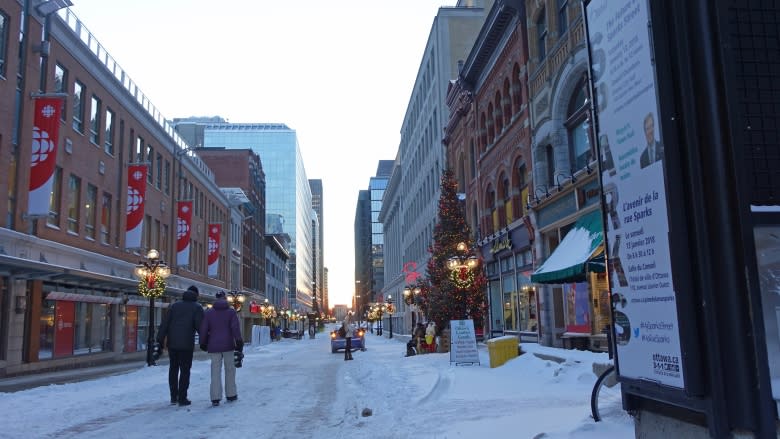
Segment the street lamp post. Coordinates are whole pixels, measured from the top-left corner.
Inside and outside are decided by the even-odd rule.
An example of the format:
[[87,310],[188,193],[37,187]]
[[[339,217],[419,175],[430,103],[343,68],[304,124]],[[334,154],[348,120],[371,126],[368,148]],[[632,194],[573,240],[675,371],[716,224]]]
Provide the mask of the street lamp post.
[[237,313],[242,309],[243,304],[246,299],[245,295],[243,293],[236,291],[228,291],[226,299],[228,302],[228,304],[234,308]]
[[394,309],[392,297],[393,296],[389,295],[388,296],[386,300],[386,306],[387,312],[389,316],[389,338],[393,338],[393,319]]
[[139,280],[138,290],[140,295],[149,298],[149,309],[147,351],[147,365],[152,366],[156,365],[156,361],[153,356],[154,332],[155,319],[154,306],[154,302],[155,298],[160,297],[165,293],[165,280],[170,274],[170,269],[164,261],[159,258],[159,252],[155,249],[150,249],[146,256],[146,260],[140,261],[136,266],[135,273]]
[[412,315],[411,324],[411,332],[413,335],[416,325],[416,298],[420,296],[421,291],[420,287],[415,287],[413,288],[408,286],[403,290],[404,302],[411,307],[411,317]]

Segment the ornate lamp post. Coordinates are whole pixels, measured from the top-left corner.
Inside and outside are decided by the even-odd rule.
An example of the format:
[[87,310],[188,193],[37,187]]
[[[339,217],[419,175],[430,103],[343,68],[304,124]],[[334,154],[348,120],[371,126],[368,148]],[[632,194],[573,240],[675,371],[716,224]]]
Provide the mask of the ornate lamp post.
[[228,304],[234,308],[237,313],[242,309],[243,304],[246,299],[245,295],[243,293],[235,291],[228,291],[226,299],[228,302]]
[[146,260],[141,261],[136,265],[135,274],[139,279],[138,291],[141,296],[149,298],[149,325],[147,345],[147,365],[152,366],[157,365],[153,357],[154,331],[155,320],[154,305],[155,298],[164,296],[166,285],[165,280],[170,274],[170,269],[164,261],[159,258],[159,252],[155,249],[150,249],[146,256]]
[[421,287],[412,287],[408,286],[403,290],[404,302],[411,307],[412,315],[411,323],[412,335],[416,326],[416,307],[417,299],[421,293]]
[[[457,288],[467,288],[471,286],[474,281],[475,269],[479,264],[479,259],[472,253],[464,242],[459,242],[456,247],[457,253],[448,259],[446,263],[447,268],[451,271],[451,279]],[[467,315],[468,318],[468,310]]]
[[474,268],[480,263],[477,257],[469,252],[467,245],[463,242],[458,242],[456,249],[459,253],[447,259],[447,268],[453,271],[469,270]]
[[393,300],[391,295],[388,295],[385,303],[385,307],[387,312],[389,316],[389,338],[393,338],[393,315],[395,311],[395,308],[393,304]]
[[269,327],[269,319],[273,317],[274,311],[274,306],[268,302],[268,300],[266,297],[263,304],[260,305],[260,310],[263,317],[265,321],[265,325]]

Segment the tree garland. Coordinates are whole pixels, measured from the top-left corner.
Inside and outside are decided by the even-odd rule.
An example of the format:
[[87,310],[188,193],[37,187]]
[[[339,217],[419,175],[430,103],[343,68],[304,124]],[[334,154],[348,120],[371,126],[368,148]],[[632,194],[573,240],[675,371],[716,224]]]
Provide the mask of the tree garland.
[[138,291],[141,296],[148,298],[156,298],[161,297],[165,294],[166,284],[165,279],[156,273],[152,273],[146,278],[139,280]]

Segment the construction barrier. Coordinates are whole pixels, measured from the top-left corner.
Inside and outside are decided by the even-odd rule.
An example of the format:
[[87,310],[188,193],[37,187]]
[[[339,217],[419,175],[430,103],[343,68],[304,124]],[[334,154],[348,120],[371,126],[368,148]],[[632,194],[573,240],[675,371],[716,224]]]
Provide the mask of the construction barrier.
[[494,368],[502,365],[509,360],[517,357],[518,355],[520,342],[516,336],[503,336],[488,340],[486,343],[488,348],[490,367]]

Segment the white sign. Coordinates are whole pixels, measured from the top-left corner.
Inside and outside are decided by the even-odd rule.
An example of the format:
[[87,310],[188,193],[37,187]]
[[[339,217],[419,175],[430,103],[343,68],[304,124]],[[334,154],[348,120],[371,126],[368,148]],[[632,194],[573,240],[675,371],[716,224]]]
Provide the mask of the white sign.
[[469,363],[480,363],[475,334],[473,320],[450,320],[450,327],[451,336],[450,347],[450,363],[455,362],[456,364]]
[[609,274],[613,297],[617,297],[615,313],[615,332],[619,373],[623,377],[648,380],[679,388],[684,386],[679,330],[669,244],[669,223],[664,175],[665,159],[660,133],[662,115],[659,114],[655,72],[651,51],[648,0],[629,0],[623,1],[593,0],[587,5],[588,37],[591,48],[592,74],[595,89],[598,119],[598,137],[601,149],[600,159],[607,221],[606,240],[610,258]]

